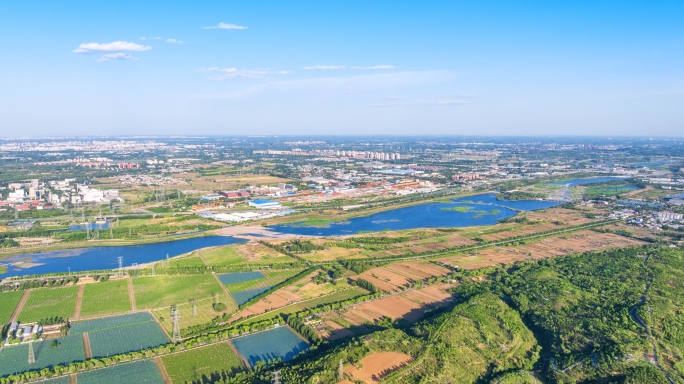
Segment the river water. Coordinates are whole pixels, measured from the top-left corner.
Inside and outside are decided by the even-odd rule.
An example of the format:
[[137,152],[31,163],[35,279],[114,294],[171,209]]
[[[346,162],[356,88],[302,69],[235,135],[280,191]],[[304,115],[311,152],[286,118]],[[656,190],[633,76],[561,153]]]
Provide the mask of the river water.
[[[0,278],[33,274],[42,274],[68,272],[70,267],[71,272],[94,270],[114,269],[118,267],[118,257],[123,256],[123,266],[130,266],[134,263],[140,264],[165,259],[167,254],[172,257],[203,248],[245,242],[246,240],[223,236],[208,236],[195,238],[141,245],[96,247],[36,253],[15,256],[7,260],[0,261],[1,264],[14,263],[9,265],[7,273],[0,274]],[[28,268],[20,268],[24,263],[36,264]]]

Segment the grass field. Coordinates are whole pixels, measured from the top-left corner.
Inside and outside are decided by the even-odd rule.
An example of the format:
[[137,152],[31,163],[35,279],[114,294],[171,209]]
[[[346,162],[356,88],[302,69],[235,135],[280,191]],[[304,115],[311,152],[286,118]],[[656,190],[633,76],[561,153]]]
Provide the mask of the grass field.
[[122,313],[128,312],[131,308],[128,293],[128,280],[122,279],[85,285],[82,301],[80,315],[83,317]]
[[201,251],[202,255],[209,265],[216,266],[231,266],[236,265],[245,264],[244,260],[239,256],[236,250],[234,245],[227,245],[229,246],[217,247],[206,249]]
[[245,368],[241,360],[233,351],[228,342],[223,343],[215,344],[177,354],[162,357],[162,360],[173,383],[199,382],[203,382],[202,378],[210,378],[212,373],[219,373],[229,376],[235,372]]
[[58,348],[50,348],[50,341],[35,342],[33,345],[36,364],[29,365],[27,360],[28,352],[28,344],[24,344],[6,347],[0,349],[0,377],[29,370],[36,370],[60,364],[68,363],[74,361],[85,361],[85,352],[81,335],[63,337],[58,339],[60,344]]
[[243,272],[233,273],[219,274],[218,276],[220,281],[225,285],[235,284],[255,280],[265,278],[265,275],[261,272],[256,271],[252,272]]
[[[180,303],[176,305],[180,313],[180,319],[179,323],[181,330],[193,326],[210,322],[216,317],[220,316],[224,313],[232,313],[238,309],[229,295],[222,292],[219,296],[219,302],[227,305],[226,311],[216,312],[211,305],[215,302],[215,298],[209,298],[202,300],[198,300],[196,303],[197,316],[193,315],[192,305],[188,302]],[[154,309],[154,314],[166,330],[170,333],[172,332],[172,320],[169,308]]]
[[84,372],[77,375],[77,383],[94,384],[131,383],[164,384],[163,380],[155,364],[152,360],[144,360],[129,363],[119,364],[115,366],[88,372]]
[[211,274],[201,275],[163,276],[139,278],[133,280],[137,308],[144,309],[153,309],[165,307],[170,307],[171,305],[187,303],[192,299],[201,300],[213,297],[217,293],[224,293],[219,284]]
[[11,292],[6,292],[0,293],[0,324],[4,324],[8,323],[12,315],[14,310],[19,302],[23,294],[23,291],[13,291]]
[[[186,256],[188,257],[173,258],[168,261],[168,269],[187,268],[205,267],[206,266],[199,256]],[[166,268],[166,261],[161,261],[156,263],[155,264],[155,270],[159,273],[163,273]]]
[[72,317],[74,314],[78,290],[78,286],[70,286],[70,287],[47,289],[39,289],[31,291],[27,301],[19,315],[19,321],[24,322],[32,322],[51,317],[59,316],[65,319]]

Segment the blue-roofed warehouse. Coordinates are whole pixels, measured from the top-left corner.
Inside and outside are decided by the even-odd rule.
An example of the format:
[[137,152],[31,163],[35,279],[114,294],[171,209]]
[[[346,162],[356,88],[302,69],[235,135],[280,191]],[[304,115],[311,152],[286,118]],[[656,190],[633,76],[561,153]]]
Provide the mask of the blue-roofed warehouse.
[[254,207],[258,209],[279,209],[283,207],[278,202],[270,200],[253,200],[248,202],[248,205]]

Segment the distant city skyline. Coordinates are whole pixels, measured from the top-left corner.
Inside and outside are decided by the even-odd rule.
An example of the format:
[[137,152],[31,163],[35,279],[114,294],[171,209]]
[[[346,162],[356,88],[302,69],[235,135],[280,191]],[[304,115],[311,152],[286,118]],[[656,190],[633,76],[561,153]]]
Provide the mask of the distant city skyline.
[[0,68],[0,137],[148,135],[509,135],[513,136],[564,135],[673,137],[684,135],[684,26],[681,22],[684,6],[680,1],[638,2],[586,2],[498,1],[476,2],[300,1],[260,3],[247,2],[177,3],[119,1],[115,3],[52,2],[40,1],[0,3],[0,46],[4,47]]

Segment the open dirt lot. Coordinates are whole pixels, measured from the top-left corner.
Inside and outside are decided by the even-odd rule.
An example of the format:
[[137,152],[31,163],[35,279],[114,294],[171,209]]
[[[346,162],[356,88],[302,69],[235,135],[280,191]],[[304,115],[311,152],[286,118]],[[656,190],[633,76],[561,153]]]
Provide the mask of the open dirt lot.
[[352,365],[344,366],[344,373],[350,375],[356,380],[360,380],[366,383],[379,383],[382,378],[393,371],[404,366],[413,360],[411,356],[402,353],[394,352],[374,352],[360,360],[364,368],[358,369]]

